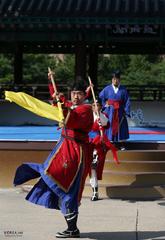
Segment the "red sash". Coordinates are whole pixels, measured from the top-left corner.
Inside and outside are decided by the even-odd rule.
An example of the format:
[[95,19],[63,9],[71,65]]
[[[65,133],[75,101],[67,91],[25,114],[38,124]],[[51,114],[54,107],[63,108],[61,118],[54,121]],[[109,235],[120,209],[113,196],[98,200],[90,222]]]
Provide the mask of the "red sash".
[[124,102],[120,100],[110,100],[110,98],[107,102],[107,104],[112,106],[114,107],[114,111],[112,121],[112,135],[115,136],[118,134],[119,128],[119,121],[118,110],[122,104]]

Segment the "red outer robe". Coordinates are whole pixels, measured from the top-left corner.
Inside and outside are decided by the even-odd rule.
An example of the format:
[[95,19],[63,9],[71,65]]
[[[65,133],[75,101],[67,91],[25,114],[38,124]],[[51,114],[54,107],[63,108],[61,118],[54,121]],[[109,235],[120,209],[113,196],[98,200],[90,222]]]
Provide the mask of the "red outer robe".
[[[92,142],[93,148],[97,150],[98,158],[98,163],[96,171],[97,171],[97,176],[98,180],[102,180],[102,177],[103,171],[106,155],[109,149],[110,151],[111,149],[113,156],[113,158],[116,163],[119,163],[117,155],[117,150],[109,140],[105,134],[104,135],[105,128],[106,130],[109,126],[109,121],[106,126],[102,127],[103,134],[103,138],[102,140],[100,134],[99,129],[100,127],[97,121],[97,120],[93,123],[92,130],[93,131],[98,132],[98,134],[95,138],[91,140]],[[105,115],[107,114],[105,113],[104,113]]]
[[79,199],[81,199],[82,193],[87,175],[88,175],[92,160],[92,148],[89,142],[88,132],[91,130],[93,122],[93,113],[90,105],[86,104],[83,104],[78,106],[74,109],[70,111],[68,120],[66,124],[66,128],[62,130],[62,137],[64,137],[62,144],[54,155],[51,159],[46,170],[46,174],[47,174],[66,192],[68,192],[78,173],[79,169],[81,163],[83,163],[83,170],[79,195]]

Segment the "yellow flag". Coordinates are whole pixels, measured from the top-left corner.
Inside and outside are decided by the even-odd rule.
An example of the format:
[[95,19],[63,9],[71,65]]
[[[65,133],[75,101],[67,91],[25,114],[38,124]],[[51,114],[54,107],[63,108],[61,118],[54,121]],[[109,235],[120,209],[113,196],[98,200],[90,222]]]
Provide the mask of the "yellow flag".
[[5,99],[11,101],[9,102],[14,102],[20,106],[40,116],[53,120],[60,122],[62,122],[63,118],[63,114],[61,110],[56,107],[35,98],[25,93],[21,92],[19,92],[5,91]]

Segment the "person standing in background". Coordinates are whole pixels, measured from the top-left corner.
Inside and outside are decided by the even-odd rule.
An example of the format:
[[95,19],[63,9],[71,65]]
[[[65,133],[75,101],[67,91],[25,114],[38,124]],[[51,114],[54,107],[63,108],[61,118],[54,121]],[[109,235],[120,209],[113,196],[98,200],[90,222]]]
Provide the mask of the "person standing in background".
[[[99,94],[99,98],[103,101],[102,102],[104,110],[107,114],[109,119],[110,126],[105,132],[105,133],[110,141],[117,142],[123,142],[129,138],[129,131],[128,126],[127,117],[130,117],[130,99],[127,90],[125,86],[121,85],[120,71],[118,70],[117,70],[112,73],[112,83],[104,88]],[[124,151],[124,147],[122,143],[122,151],[123,149]]]

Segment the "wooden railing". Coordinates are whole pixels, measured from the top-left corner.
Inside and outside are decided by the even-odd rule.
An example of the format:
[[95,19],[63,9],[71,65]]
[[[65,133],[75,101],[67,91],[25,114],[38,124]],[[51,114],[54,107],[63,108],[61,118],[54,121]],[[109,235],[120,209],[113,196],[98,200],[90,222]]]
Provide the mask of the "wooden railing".
[[[126,86],[130,96],[132,102],[133,101],[165,101],[165,85],[157,86],[149,86],[143,85],[145,86],[139,86],[130,85]],[[26,84],[12,85],[0,84],[0,99],[4,99],[4,92],[5,90],[16,91],[16,92],[21,91],[25,92],[35,97],[43,100],[47,100],[50,99],[49,91],[48,89],[48,85],[46,84]],[[69,87],[65,84],[58,84],[59,89],[69,98],[70,94],[70,87]],[[96,95],[105,87],[100,85],[97,89],[96,94]]]

